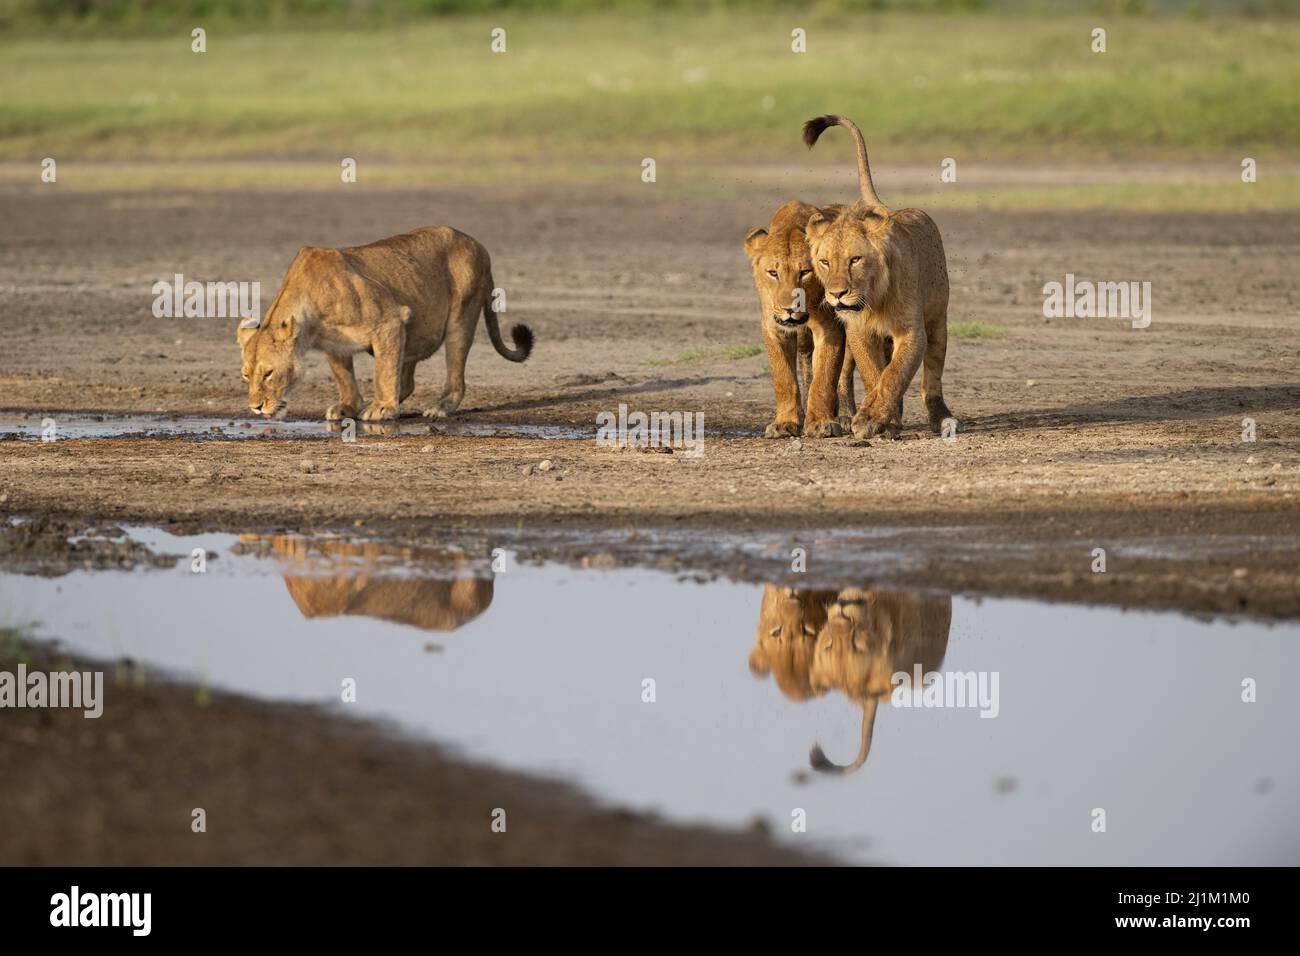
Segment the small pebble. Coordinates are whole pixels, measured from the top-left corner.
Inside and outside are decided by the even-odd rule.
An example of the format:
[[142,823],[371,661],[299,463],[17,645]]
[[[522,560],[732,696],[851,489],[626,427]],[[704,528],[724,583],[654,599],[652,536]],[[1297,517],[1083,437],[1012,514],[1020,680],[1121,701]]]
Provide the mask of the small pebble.
[[316,463],[307,459],[305,459],[300,462],[300,468],[303,472],[309,474],[314,473],[319,469]]
[[537,466],[537,470],[544,472],[551,470],[554,466],[551,460],[547,459],[548,460],[542,460]]

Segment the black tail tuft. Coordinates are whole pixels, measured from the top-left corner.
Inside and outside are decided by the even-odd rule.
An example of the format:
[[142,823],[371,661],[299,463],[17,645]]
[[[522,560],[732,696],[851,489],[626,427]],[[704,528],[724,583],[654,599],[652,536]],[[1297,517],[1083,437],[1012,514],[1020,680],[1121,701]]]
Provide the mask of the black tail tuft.
[[839,117],[834,115],[825,115],[808,120],[803,126],[803,141],[810,150],[824,131],[830,127],[838,124]]
[[518,361],[525,361],[531,353],[534,342],[534,336],[531,328],[523,324],[515,324],[511,330],[511,337],[515,348],[524,354]]
[[809,760],[811,768],[819,772],[837,772],[840,768],[829,760],[822,749],[819,745],[814,745],[810,753]]

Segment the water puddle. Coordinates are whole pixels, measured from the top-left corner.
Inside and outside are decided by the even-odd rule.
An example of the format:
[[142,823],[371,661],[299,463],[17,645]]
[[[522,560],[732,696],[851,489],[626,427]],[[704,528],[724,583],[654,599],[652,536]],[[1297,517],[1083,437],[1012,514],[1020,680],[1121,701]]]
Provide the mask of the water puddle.
[[[198,439],[283,438],[327,438],[340,432],[340,424],[321,420],[281,420],[209,418],[192,416],[75,414],[28,415],[10,413],[0,416],[0,439],[35,440],[180,437]],[[588,429],[550,425],[473,422],[455,419],[434,422],[420,417],[389,422],[355,422],[356,435],[438,435],[546,439],[589,439],[595,436],[595,425]]]
[[[1300,704],[1280,682],[1300,666],[1300,627],[1066,605],[883,589],[864,579],[822,589],[688,581],[668,572],[628,568],[600,570],[507,561],[496,574],[486,559],[442,548],[327,537],[201,535],[188,538],[137,529],[135,538],[169,554],[214,553],[201,574],[185,558],[172,570],[78,571],[53,579],[0,574],[0,626],[38,620],[37,634],[60,638],[72,653],[133,660],[218,687],[264,698],[329,703],[341,713],[380,719],[488,763],[570,779],[602,799],[682,820],[744,827],[761,817],[778,838],[864,862],[934,864],[1063,864],[1104,865],[1293,864],[1300,860],[1300,824],[1293,812],[1300,775],[1294,742]],[[894,673],[940,674],[930,691],[893,692]],[[356,681],[356,704],[339,701],[344,679]],[[1247,678],[1258,681],[1258,702],[1241,701]],[[1106,832],[1093,832],[1094,810],[1105,810]]]

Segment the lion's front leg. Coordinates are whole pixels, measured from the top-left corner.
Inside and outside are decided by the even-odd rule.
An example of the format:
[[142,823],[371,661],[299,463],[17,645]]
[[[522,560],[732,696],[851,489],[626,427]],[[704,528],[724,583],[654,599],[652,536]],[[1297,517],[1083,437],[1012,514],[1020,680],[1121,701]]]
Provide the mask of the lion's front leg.
[[327,353],[327,359],[338,384],[340,398],[338,402],[327,409],[325,416],[327,421],[336,421],[347,418],[356,418],[362,405],[362,397],[355,378],[352,356],[338,356]]
[[843,435],[846,431],[837,419],[838,389],[841,370],[845,357],[846,339],[843,326],[836,320],[821,322],[810,320],[813,341],[812,374],[808,395],[805,434],[813,438],[828,438]]
[[379,421],[397,418],[400,402],[400,391],[405,339],[405,325],[394,321],[372,335],[371,344],[375,359],[375,398],[360,416],[365,421]]
[[764,321],[764,341],[772,377],[776,402],[776,418],[765,428],[764,437],[775,438],[799,436],[802,422],[796,373],[797,356],[796,352],[797,340],[796,335],[781,335],[772,328],[769,322]]
[[875,387],[864,399],[853,420],[854,437],[867,438],[886,431],[896,434],[900,427],[903,395],[920,365],[925,352],[925,336],[923,331],[893,336],[892,354]]
[[838,393],[838,419],[847,433],[851,428],[851,418],[856,409],[854,378],[856,366],[852,353],[848,349],[846,344],[843,365],[839,376]]

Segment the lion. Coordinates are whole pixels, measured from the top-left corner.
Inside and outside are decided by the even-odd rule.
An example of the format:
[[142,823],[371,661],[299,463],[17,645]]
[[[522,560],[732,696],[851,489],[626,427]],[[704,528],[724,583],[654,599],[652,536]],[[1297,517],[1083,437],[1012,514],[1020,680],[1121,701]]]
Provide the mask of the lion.
[[918,662],[925,673],[939,669],[945,656],[951,621],[951,597],[868,588],[848,588],[837,591],[799,589],[769,584],[765,588],[761,604],[756,645],[749,655],[750,672],[761,678],[772,675],[780,691],[791,700],[806,701],[836,689],[863,708],[858,757],[849,765],[831,763],[818,745],[811,750],[810,765],[822,773],[851,773],[865,765],[870,749],[878,703],[892,694],[894,673],[911,673]]
[[880,200],[873,185],[864,139],[857,126],[844,117],[828,115],[806,121],[803,140],[810,149],[826,129],[834,125],[846,127],[856,143],[861,200],[833,216],[812,213],[805,228],[816,274],[823,287],[825,304],[845,326],[847,347],[860,371],[866,393],[851,422],[854,437],[867,438],[886,431],[896,436],[901,424],[903,395],[919,367],[922,371],[921,388],[931,431],[940,434],[945,420],[952,417],[942,394],[942,374],[946,356],[949,285],[945,254],[939,229],[927,214],[917,209],[890,210]]
[[749,654],[749,667],[754,676],[763,677],[771,674],[782,693],[792,700],[805,700],[815,696],[809,678],[816,638],[826,622],[828,605],[834,601],[837,592],[802,589],[767,584],[761,602],[756,644]]
[[400,548],[371,541],[359,542],[332,539],[309,541],[292,535],[241,535],[241,542],[252,545],[267,545],[290,565],[283,576],[285,586],[303,616],[308,619],[357,615],[433,631],[453,631],[481,615],[493,601],[494,579],[464,574],[459,561],[452,561],[449,576],[422,576],[403,573],[412,560],[445,563],[445,556],[422,550]]
[[463,577],[451,579],[377,576],[365,573],[326,576],[284,574],[285,585],[303,616],[308,619],[344,615],[358,615],[433,631],[453,631],[479,616],[491,604],[495,582],[490,578]]
[[820,210],[796,200],[785,203],[776,211],[768,228],[755,227],[745,237],[744,250],[750,261],[761,310],[761,327],[775,391],[776,416],[763,433],[767,439],[803,435],[814,438],[833,437],[846,433],[837,416],[842,412],[847,418],[853,407],[852,365],[845,371],[845,335],[843,327],[823,305],[823,290],[815,275],[805,234],[806,224],[814,213],[835,216],[843,207],[833,205]]
[[828,760],[819,745],[812,748],[809,761],[813,769],[825,773],[852,773],[864,765],[869,754],[878,702],[891,697],[894,673],[911,673],[918,663],[924,674],[939,669],[946,652],[951,622],[951,597],[889,590],[852,588],[841,590],[827,610],[827,620],[817,639],[808,677],[813,693],[821,694],[835,688],[863,708],[859,751],[853,763],[841,766]]
[[[533,334],[525,324],[511,329],[513,350],[503,343],[492,301],[494,287],[488,251],[474,239],[452,228],[430,226],[354,248],[301,248],[290,265],[278,293],[264,317],[241,322],[237,335],[243,356],[242,376],[248,384],[250,410],[266,417],[284,417],[288,393],[299,377],[301,358],[309,348],[324,351],[339,386],[339,402],[326,410],[327,421],[360,417],[364,422],[396,419],[400,405],[414,390],[414,367],[446,344],[447,381],[436,403],[424,415],[445,418],[457,409],[465,393],[464,368],[481,312],[496,351],[511,362],[524,362],[532,352]],[[363,351],[375,356],[375,398],[364,408],[353,370],[353,357]]]

